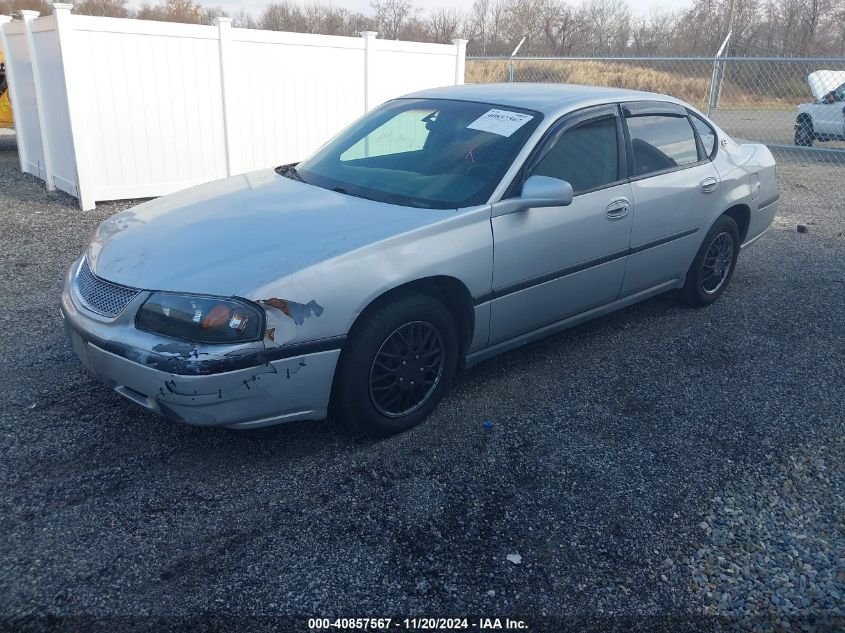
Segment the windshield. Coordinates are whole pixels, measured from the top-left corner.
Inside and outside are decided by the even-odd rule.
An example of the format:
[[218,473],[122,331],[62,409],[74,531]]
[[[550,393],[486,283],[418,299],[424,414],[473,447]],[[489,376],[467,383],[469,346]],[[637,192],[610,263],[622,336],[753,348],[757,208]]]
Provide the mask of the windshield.
[[365,116],[292,170],[307,183],[346,194],[399,205],[430,208],[458,208],[485,203],[520,149],[543,116],[536,112],[517,108],[471,102],[431,99],[400,99],[389,102]]

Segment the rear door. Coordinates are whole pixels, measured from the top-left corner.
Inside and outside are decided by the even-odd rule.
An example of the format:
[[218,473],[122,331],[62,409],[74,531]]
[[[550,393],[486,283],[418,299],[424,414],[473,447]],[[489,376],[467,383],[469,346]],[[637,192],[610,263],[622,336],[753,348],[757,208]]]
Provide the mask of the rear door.
[[708,156],[686,109],[678,105],[661,102],[638,102],[622,105],[628,146],[634,213],[630,250],[621,296],[630,295],[679,278],[686,273],[713,213],[714,195],[720,185],[719,175],[709,158],[717,149],[711,139],[712,152]]
[[556,123],[540,144],[505,197],[517,196],[525,179],[534,174],[567,180],[574,188],[573,204],[564,207],[534,208],[497,216],[494,205],[492,224],[494,240],[493,299],[491,307],[491,345],[617,299],[623,279],[632,219],[631,186],[627,181],[624,139],[618,105],[606,105],[582,110],[566,116]]

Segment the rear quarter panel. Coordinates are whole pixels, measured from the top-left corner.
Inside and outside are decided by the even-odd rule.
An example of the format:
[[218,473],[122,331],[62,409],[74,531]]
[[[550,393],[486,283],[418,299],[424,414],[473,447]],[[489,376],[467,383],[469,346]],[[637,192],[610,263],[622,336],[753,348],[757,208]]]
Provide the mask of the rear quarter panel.
[[723,145],[717,155],[714,164],[720,176],[721,206],[713,220],[730,207],[741,204],[747,206],[750,212],[749,226],[743,241],[747,243],[758,237],[768,228],[772,221],[778,197],[775,160],[769,149],[763,144],[739,144],[726,137],[721,137]]

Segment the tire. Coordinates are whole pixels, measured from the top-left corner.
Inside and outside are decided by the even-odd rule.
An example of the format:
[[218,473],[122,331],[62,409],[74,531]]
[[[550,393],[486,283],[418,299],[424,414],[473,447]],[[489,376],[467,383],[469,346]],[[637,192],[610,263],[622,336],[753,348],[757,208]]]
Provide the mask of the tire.
[[795,146],[809,147],[813,145],[814,137],[814,132],[812,122],[809,118],[804,117],[797,122],[795,132]]
[[728,285],[735,270],[740,248],[740,238],[738,226],[730,216],[723,215],[713,225],[704,240],[686,275],[686,281],[682,291],[683,300],[691,306],[700,307],[710,305],[718,299]]
[[437,299],[422,293],[409,293],[389,300],[375,307],[356,322],[340,357],[332,391],[331,414],[353,432],[375,436],[385,436],[406,430],[422,422],[434,409],[450,386],[456,371],[460,347],[458,329],[448,309]]

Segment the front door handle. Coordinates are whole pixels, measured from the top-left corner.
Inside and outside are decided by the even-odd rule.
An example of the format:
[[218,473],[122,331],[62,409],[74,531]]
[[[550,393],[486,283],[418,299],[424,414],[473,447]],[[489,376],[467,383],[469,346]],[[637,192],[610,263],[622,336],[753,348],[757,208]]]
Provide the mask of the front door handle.
[[621,198],[615,200],[608,205],[605,212],[606,216],[610,219],[619,219],[627,215],[630,209],[630,203],[626,198]]
[[707,194],[716,190],[719,184],[718,178],[713,177],[708,177],[701,181],[699,185],[702,192]]

